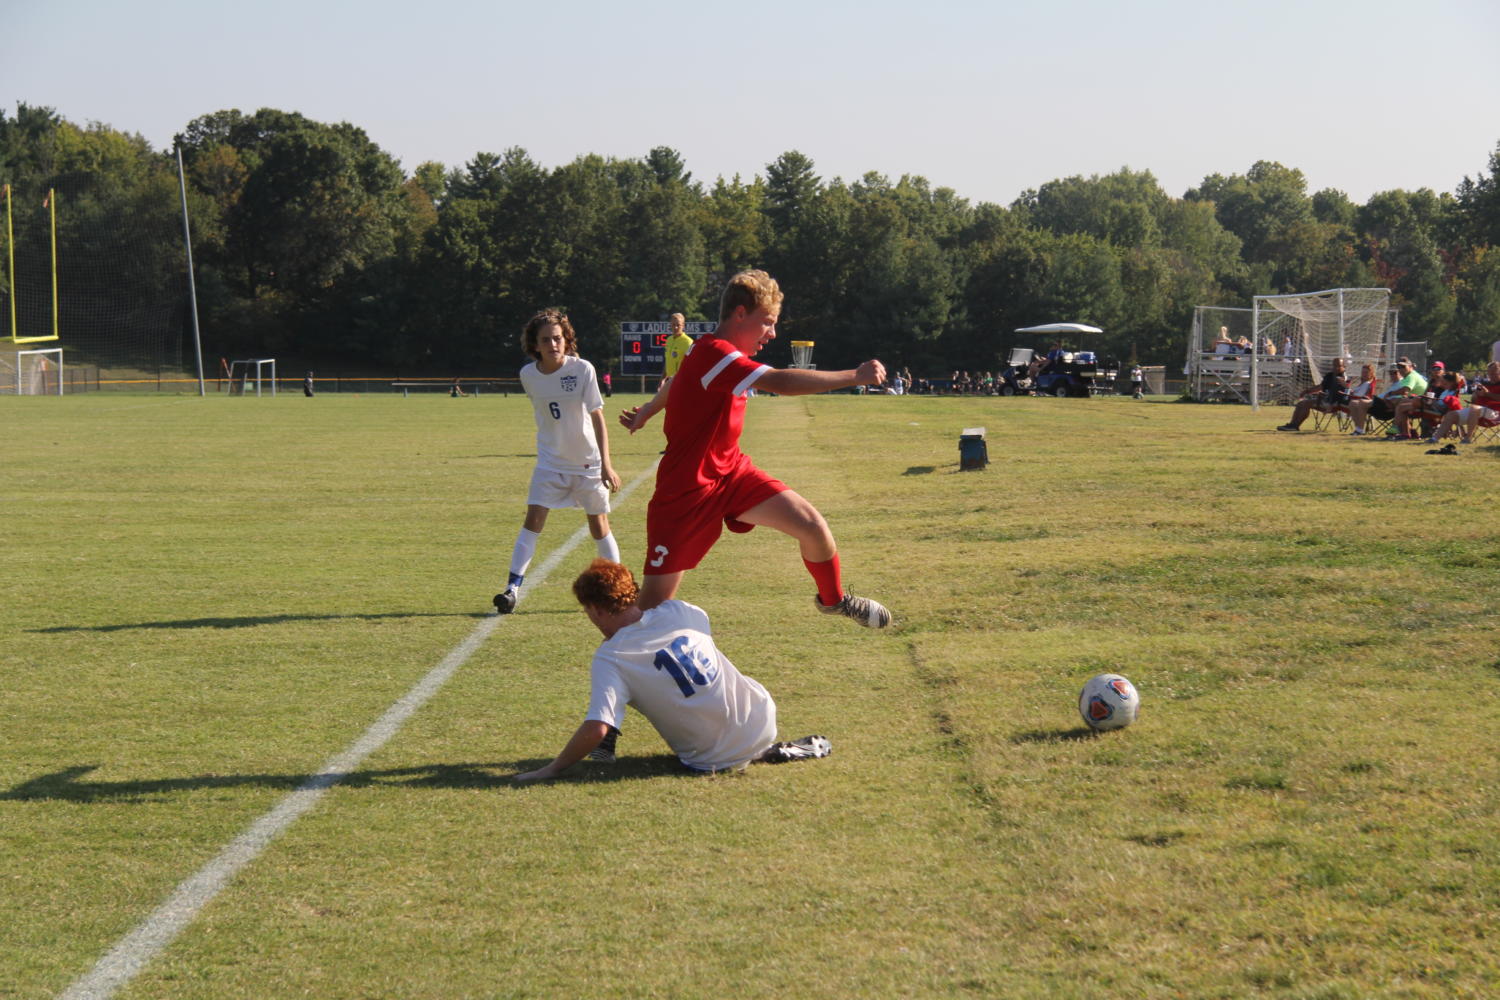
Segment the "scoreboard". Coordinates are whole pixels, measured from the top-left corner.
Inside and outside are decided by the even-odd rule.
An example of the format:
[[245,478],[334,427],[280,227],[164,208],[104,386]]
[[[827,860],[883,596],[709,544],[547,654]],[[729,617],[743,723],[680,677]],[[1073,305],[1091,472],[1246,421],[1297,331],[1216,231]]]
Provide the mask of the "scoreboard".
[[[666,342],[670,333],[670,324],[666,321],[647,322],[621,322],[620,327],[620,375],[658,376],[663,374],[665,362]],[[702,321],[690,321],[685,323],[685,332],[696,341],[699,337],[714,332],[718,323]]]

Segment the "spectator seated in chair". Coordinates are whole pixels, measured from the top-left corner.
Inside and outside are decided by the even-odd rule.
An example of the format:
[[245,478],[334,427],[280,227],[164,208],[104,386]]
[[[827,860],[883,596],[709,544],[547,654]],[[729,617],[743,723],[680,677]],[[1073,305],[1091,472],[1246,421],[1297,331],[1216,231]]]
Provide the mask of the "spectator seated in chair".
[[1484,379],[1476,383],[1475,389],[1468,406],[1449,410],[1428,439],[1432,443],[1436,443],[1442,438],[1456,433],[1461,435],[1459,443],[1468,444],[1473,441],[1475,432],[1481,425],[1488,426],[1500,425],[1500,361],[1489,363]]
[[1413,430],[1411,420],[1419,420],[1424,423],[1440,421],[1447,413],[1462,408],[1460,394],[1463,388],[1462,375],[1444,372],[1437,376],[1422,395],[1413,395],[1400,402],[1395,409],[1395,437],[1399,440],[1415,440],[1426,436]]
[[1376,376],[1376,366],[1372,363],[1366,363],[1361,366],[1359,381],[1349,389],[1349,405],[1359,402],[1367,403],[1375,397],[1378,390],[1378,380]]
[[1305,390],[1295,405],[1291,420],[1285,424],[1278,426],[1276,430],[1296,432],[1315,408],[1323,412],[1331,412],[1334,408],[1349,405],[1349,381],[1345,372],[1345,361],[1341,358],[1335,358],[1319,385]]
[[1419,395],[1427,390],[1427,380],[1413,369],[1409,361],[1403,358],[1391,369],[1392,383],[1386,390],[1369,400],[1351,400],[1348,410],[1353,426],[1352,435],[1359,436],[1366,433],[1366,426],[1369,419],[1390,420],[1394,418],[1396,405],[1403,399],[1413,394]]

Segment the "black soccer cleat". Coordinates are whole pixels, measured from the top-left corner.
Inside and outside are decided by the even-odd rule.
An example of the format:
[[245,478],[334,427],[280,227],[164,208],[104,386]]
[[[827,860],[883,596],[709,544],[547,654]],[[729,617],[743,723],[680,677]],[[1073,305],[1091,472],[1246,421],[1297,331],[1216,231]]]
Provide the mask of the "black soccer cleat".
[[837,604],[825,606],[815,594],[815,604],[822,613],[842,615],[865,627],[872,628],[884,628],[890,625],[892,618],[890,613],[883,605],[871,599],[856,596],[846,592]]
[[493,603],[498,613],[503,615],[513,613],[518,601],[518,590],[514,587],[508,587],[506,590],[494,596]]
[[603,763],[616,763],[616,744],[620,731],[610,726],[607,733],[597,746],[586,755],[585,759]]
[[781,763],[799,760],[822,758],[830,755],[832,748],[831,743],[826,737],[814,735],[793,741],[773,743],[760,757],[761,761],[767,763]]

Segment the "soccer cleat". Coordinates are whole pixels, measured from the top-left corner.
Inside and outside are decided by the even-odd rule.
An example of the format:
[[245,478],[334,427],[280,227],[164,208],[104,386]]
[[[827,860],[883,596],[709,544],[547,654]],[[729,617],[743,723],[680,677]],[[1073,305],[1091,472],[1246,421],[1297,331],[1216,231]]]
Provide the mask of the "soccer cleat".
[[883,605],[871,599],[855,596],[846,592],[837,604],[831,605],[823,605],[815,594],[815,604],[822,613],[843,615],[868,628],[886,628],[891,622],[891,614]]
[[512,614],[518,602],[518,590],[514,587],[507,587],[506,590],[494,596],[493,603],[499,614]]
[[620,731],[611,727],[605,736],[596,747],[587,754],[585,759],[605,763],[616,763],[616,744]]
[[831,743],[826,737],[813,735],[793,741],[773,743],[763,754],[759,760],[768,763],[780,763],[798,760],[820,758],[830,756],[832,748]]

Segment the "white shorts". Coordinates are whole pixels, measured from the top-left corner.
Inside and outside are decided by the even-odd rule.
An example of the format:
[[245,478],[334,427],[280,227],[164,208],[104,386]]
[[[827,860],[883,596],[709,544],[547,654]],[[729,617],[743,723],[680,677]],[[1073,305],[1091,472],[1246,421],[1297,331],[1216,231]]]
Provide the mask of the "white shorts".
[[601,515],[610,513],[609,491],[600,474],[566,474],[538,468],[533,471],[527,500],[527,504],[552,509],[580,507],[589,515]]
[[1479,414],[1478,419],[1481,421],[1493,421],[1500,420],[1500,413],[1488,407],[1482,406],[1474,407],[1466,407],[1459,411],[1457,419],[1461,422],[1466,421],[1469,417],[1472,410],[1477,409]]

